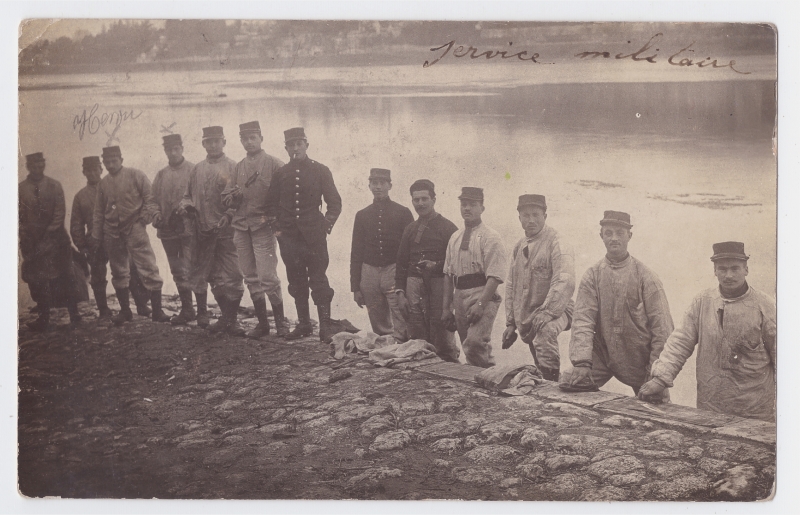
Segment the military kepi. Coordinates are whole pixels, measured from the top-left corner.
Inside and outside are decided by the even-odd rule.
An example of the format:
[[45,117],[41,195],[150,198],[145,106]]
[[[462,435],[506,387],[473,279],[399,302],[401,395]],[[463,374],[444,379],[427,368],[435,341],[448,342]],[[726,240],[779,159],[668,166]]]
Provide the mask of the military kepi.
[[26,155],[26,162],[31,162],[44,161],[45,159],[42,152],[37,152],[37,153],[33,153],[28,155]]
[[104,147],[102,151],[102,156],[105,157],[121,157],[121,151],[119,146],[112,146],[108,147]]
[[177,145],[183,145],[182,138],[180,134],[171,134],[163,136],[163,147],[169,147]]
[[288,142],[299,139],[306,140],[306,136],[303,127],[298,127],[296,128],[292,128],[285,131],[284,130],[285,142]]
[[250,121],[252,122],[247,122],[239,125],[239,131],[240,135],[252,133],[256,133],[260,134],[261,132],[260,125],[258,121]]
[[520,209],[525,206],[537,206],[543,209],[547,208],[545,196],[536,194],[526,194],[519,196],[517,209]]
[[219,126],[212,126],[203,128],[203,135],[202,140],[204,141],[209,139],[213,139],[220,138],[224,139],[223,127]]
[[468,200],[483,201],[484,199],[483,189],[475,187],[462,187],[462,192],[458,199],[461,200]]
[[369,180],[376,179],[382,180],[391,181],[391,174],[390,170],[386,169],[378,168],[372,168],[370,171]]
[[724,259],[737,259],[746,261],[750,258],[745,254],[744,243],[732,241],[717,243],[712,245],[714,254],[710,259],[713,261]]
[[101,164],[99,156],[88,156],[83,158],[83,169],[90,169],[100,165]]
[[625,227],[628,229],[632,228],[630,221],[630,215],[627,213],[608,210],[604,212],[604,218],[600,222],[600,226],[609,224],[618,225]]

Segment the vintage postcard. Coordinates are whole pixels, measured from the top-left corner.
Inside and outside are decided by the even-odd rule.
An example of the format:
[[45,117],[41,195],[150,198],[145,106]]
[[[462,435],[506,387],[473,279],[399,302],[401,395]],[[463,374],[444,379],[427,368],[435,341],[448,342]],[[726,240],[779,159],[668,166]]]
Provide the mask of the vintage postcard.
[[750,501],[771,499],[776,489],[777,35],[774,25],[750,23],[577,23],[535,22],[30,19],[19,26],[18,482],[21,495],[36,498],[511,500],[542,501]]

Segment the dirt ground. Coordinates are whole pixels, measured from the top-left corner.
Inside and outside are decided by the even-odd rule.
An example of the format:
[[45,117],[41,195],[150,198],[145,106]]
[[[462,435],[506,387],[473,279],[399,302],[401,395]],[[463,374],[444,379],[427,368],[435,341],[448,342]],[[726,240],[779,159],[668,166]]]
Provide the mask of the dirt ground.
[[[26,311],[20,315],[19,360],[19,490],[28,497],[57,496],[70,498],[387,499],[660,500],[755,500],[769,497],[775,477],[774,446],[672,428],[533,396],[501,398],[466,383],[436,378],[418,371],[376,367],[362,358],[333,360],[326,347],[312,337],[292,344],[276,339],[257,341],[227,336],[214,336],[194,326],[176,327],[140,317],[120,328],[95,318],[90,305],[83,303],[84,323],[77,329],[62,327],[40,336],[29,332],[23,324],[34,316]],[[244,325],[255,325],[252,313],[241,313]],[[175,299],[164,300],[168,308],[176,312]],[[60,310],[59,323],[68,322],[65,310]]]

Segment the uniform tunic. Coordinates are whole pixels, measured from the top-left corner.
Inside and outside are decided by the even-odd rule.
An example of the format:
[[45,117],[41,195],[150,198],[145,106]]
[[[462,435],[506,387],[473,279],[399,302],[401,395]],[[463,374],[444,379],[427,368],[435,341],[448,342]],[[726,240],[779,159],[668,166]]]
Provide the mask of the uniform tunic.
[[98,187],[98,184],[88,184],[77,192],[73,201],[70,222],[70,233],[73,243],[82,253],[86,254],[88,263],[90,267],[90,283],[92,288],[105,290],[107,283],[107,268],[108,258],[102,246],[95,249],[89,244],[88,240],[92,232],[93,216]]
[[647,380],[651,365],[659,355],[673,328],[673,323],[666,296],[660,279],[641,262],[629,255],[625,260],[616,263],[604,258],[586,271],[580,284],[575,307],[569,355],[573,365],[592,365],[592,379],[599,385],[605,384],[612,376],[636,390]]
[[394,288],[397,255],[404,230],[413,220],[411,210],[387,198],[375,200],[371,205],[359,211],[356,215],[353,230],[350,267],[351,292],[362,292],[373,331],[380,335],[393,334],[396,340],[403,341],[407,339],[406,323],[399,309]]
[[[330,286],[326,275],[329,259],[326,240],[328,229],[334,225],[342,209],[342,201],[334,183],[331,171],[324,165],[307,157],[299,161],[291,161],[276,171],[273,175],[267,195],[267,216],[276,220],[280,233],[278,239],[289,282],[289,293],[300,302],[308,299],[309,289],[315,304],[324,306],[332,301],[334,291]],[[326,205],[325,216],[321,211],[323,199]]]
[[[232,224],[235,230],[234,243],[237,249],[239,264],[251,297],[254,302],[267,296],[271,304],[276,305],[283,303],[280,281],[277,271],[278,259],[277,241],[273,230],[268,222],[267,207],[267,197],[272,177],[277,170],[284,166],[283,162],[261,150],[252,156],[248,155],[236,165],[234,180],[223,193],[223,200],[225,204],[235,209]],[[235,200],[231,194],[234,186],[238,186],[242,194],[240,199]]]
[[217,228],[220,221],[224,216],[232,217],[234,211],[223,205],[222,193],[233,179],[236,163],[223,154],[217,157],[209,157],[194,166],[190,174],[188,186],[180,205],[191,212],[194,217],[197,230],[197,251],[191,267],[190,281],[193,291],[197,294],[204,294],[207,290],[207,284],[211,285],[212,292],[217,301],[221,299],[233,301],[240,300],[244,291],[242,274],[239,268],[237,253],[233,240],[234,228],[229,224],[222,228]]
[[68,257],[69,238],[64,227],[65,213],[65,201],[62,187],[58,181],[46,176],[36,182],[29,175],[19,186],[19,241],[23,260],[22,269],[22,279],[28,283],[44,283],[56,278],[65,273],[66,266],[70,261]]
[[[179,290],[192,289],[189,278],[192,260],[196,251],[196,237],[193,218],[186,216],[176,215],[174,211],[180,203],[188,187],[189,177],[194,164],[184,159],[178,166],[168,165],[157,173],[153,183],[153,195],[160,212],[162,219],[161,227],[157,228],[157,235],[163,245],[174,281]],[[181,222],[176,224],[172,217],[178,217]]]
[[[458,362],[460,351],[455,342],[454,333],[447,330],[441,319],[442,314],[444,275],[442,271],[446,255],[447,244],[450,236],[458,229],[453,223],[436,212],[426,219],[419,218],[407,226],[403,232],[398,252],[395,279],[395,290],[404,290],[408,305],[407,331],[409,339],[423,339],[434,345],[437,355],[445,361]],[[423,260],[429,260],[435,262],[433,270],[422,273],[414,265]]]
[[537,314],[545,313],[553,319],[544,325],[532,339],[523,334],[522,338],[529,346],[537,366],[558,370],[560,365],[557,335],[568,327],[571,322],[574,305],[572,298],[575,288],[574,258],[572,248],[561,241],[556,230],[546,225],[539,233],[531,238],[526,237],[519,240],[512,251],[512,258],[505,286],[505,301],[506,325],[521,329],[523,325],[530,323]]
[[[507,269],[506,251],[499,234],[483,223],[473,227],[467,250],[460,249],[466,229],[460,229],[452,235],[448,244],[443,272],[455,278],[473,274],[481,274],[487,278],[495,278],[502,284]],[[491,300],[485,306],[483,315],[477,322],[470,324],[467,317],[469,310],[481,297],[484,286],[465,289],[456,289],[453,298],[457,327],[467,363],[473,365],[487,368],[495,365],[490,344],[492,327],[501,302],[500,296],[495,293]]]
[[696,374],[697,378],[697,408],[744,417],[774,421],[776,390],[776,305],[773,299],[750,286],[746,293],[739,297],[730,299],[722,297],[717,287],[703,292],[695,298],[685,314],[682,326],[670,335],[659,357],[652,366],[652,376],[659,379],[669,387],[697,346]]

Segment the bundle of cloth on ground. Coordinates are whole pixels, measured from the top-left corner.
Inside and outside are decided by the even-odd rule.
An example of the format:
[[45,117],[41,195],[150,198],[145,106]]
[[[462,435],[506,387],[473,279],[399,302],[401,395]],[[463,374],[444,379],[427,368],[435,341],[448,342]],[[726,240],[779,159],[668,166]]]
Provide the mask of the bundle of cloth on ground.
[[529,393],[539,385],[544,383],[544,379],[538,368],[534,365],[506,364],[508,365],[496,365],[486,369],[475,375],[475,381],[482,387],[492,391],[510,395],[525,395]]
[[376,349],[385,347],[396,343],[394,339],[391,335],[380,336],[375,333],[366,330],[353,333],[343,331],[334,335],[330,344],[331,352],[331,356],[337,359],[342,359],[350,354],[367,354]]

